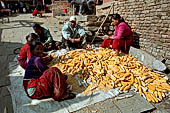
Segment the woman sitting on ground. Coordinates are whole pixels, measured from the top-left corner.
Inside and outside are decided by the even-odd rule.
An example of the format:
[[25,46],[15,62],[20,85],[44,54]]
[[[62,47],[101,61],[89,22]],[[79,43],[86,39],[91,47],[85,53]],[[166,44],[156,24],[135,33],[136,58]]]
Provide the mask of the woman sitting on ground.
[[44,54],[43,53],[43,44],[39,41],[34,41],[30,46],[30,50],[32,55],[27,65],[23,82],[24,88],[29,98],[30,97],[32,99],[40,99],[52,97],[55,101],[56,100],[60,101],[66,99],[71,99],[75,97],[76,96],[72,93],[68,93],[67,91],[67,87],[68,85],[66,82],[66,76],[64,76],[58,68],[54,67],[49,68],[42,60],[41,58],[42,58]]
[[30,34],[26,36],[27,43],[20,49],[20,51],[19,55],[17,59],[20,65],[23,69],[25,69],[28,62],[31,57],[30,46],[30,45],[33,41],[38,40],[38,35],[37,35],[34,33],[30,33]]
[[112,22],[115,26],[115,32],[113,36],[111,36],[105,35],[104,38],[105,39],[100,46],[104,48],[109,48],[110,46],[113,50],[117,51],[116,52],[118,56],[120,51],[121,51],[125,53],[129,52],[128,51],[128,50],[132,44],[133,43],[133,39],[132,32],[130,27],[119,14],[113,14],[112,18]]
[[32,27],[35,32],[38,36],[39,40],[43,43],[44,47],[44,51],[48,52],[47,51],[55,50],[59,50],[60,48],[61,42],[57,41],[54,41],[52,36],[48,28],[44,27],[37,23],[34,23]]

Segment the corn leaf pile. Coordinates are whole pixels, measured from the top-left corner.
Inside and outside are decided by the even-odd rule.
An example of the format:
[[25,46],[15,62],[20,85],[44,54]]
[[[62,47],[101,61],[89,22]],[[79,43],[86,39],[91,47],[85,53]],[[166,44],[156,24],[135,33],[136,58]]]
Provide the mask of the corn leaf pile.
[[87,93],[97,88],[100,89],[103,87],[110,89],[119,87],[120,89],[119,90],[123,92],[129,91],[132,87],[134,87],[136,92],[137,92],[146,99],[150,102],[158,102],[162,100],[169,91],[170,93],[170,86],[168,83],[168,79],[166,75],[154,72],[150,69],[145,67],[144,65],[139,62],[138,62],[136,58],[130,55],[116,56],[116,54],[112,49],[108,49],[100,48],[102,49],[81,50],[77,50],[71,51],[65,55],[60,57],[58,61],[53,61],[51,65],[57,67],[65,74],[72,76],[76,75],[80,77],[82,80],[86,80],[89,85],[85,92]]

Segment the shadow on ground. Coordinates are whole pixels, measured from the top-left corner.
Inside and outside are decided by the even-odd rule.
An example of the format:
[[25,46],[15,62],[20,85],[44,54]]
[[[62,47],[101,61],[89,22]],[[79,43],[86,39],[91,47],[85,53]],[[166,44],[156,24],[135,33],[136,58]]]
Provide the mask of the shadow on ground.
[[135,32],[133,32],[133,45],[132,46],[138,49],[140,49],[139,40],[140,36],[141,35]]
[[18,47],[22,47],[23,45],[22,43],[12,42],[3,42],[1,41],[2,35],[2,29],[0,29],[0,65],[1,63],[0,70],[1,74],[0,77],[3,77],[9,74],[8,69],[9,71],[8,66],[9,68],[9,62],[11,62],[15,59],[16,55],[16,54],[13,53],[14,48]]
[[8,86],[11,84],[9,76],[8,77],[9,71],[9,62],[13,61],[15,59],[16,55],[12,53],[14,48],[19,46],[20,47],[24,44],[18,43],[2,42],[1,43],[2,34],[1,36],[2,32],[2,29],[0,29],[0,74],[1,72],[0,77],[0,113],[14,113],[13,108],[11,96],[10,92],[8,90]]
[[[19,28],[28,27],[32,27],[33,22],[34,23],[36,23],[30,20],[12,20],[12,22],[11,20],[9,24],[14,24],[11,26],[6,26],[4,24],[4,27],[0,28],[4,30],[7,29]],[[41,24],[40,25],[44,23],[40,22],[35,22],[37,23]]]

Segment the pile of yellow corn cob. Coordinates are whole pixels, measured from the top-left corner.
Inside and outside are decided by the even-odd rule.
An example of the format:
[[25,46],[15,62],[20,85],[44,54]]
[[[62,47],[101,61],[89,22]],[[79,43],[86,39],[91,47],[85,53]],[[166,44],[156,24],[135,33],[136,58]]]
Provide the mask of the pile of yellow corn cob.
[[132,87],[134,87],[136,92],[137,92],[146,99],[150,102],[158,102],[162,100],[169,91],[170,93],[170,86],[168,83],[166,75],[154,72],[150,69],[145,67],[145,66],[138,62],[136,58],[135,58],[130,55],[116,56],[116,53],[110,49],[109,49],[99,48],[101,49],[81,50],[77,50],[71,51],[67,54],[63,56],[60,57],[58,61],[53,61],[51,65],[58,67],[63,73],[69,75],[73,75],[71,76],[77,75],[83,80],[87,80],[90,86],[86,89],[86,93],[93,90],[94,89],[101,87],[105,87],[109,89],[115,88],[119,87],[120,89],[119,90],[123,92],[129,91]]

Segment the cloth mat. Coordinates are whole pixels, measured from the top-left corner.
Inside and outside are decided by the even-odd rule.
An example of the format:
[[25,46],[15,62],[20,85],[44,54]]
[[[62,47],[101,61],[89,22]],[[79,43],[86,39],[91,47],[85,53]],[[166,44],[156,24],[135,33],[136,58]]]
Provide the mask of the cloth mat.
[[12,65],[15,65],[15,69],[9,74],[11,83],[11,85],[9,88],[10,91],[12,95],[12,99],[15,113],[52,113],[50,112],[59,113],[67,113],[75,111],[92,104],[102,101],[106,100],[106,99],[114,97],[117,93],[113,94],[114,90],[109,91],[107,92],[103,92],[99,91],[94,93],[92,93],[86,96],[79,94],[77,94],[77,96],[75,99],[67,100],[60,102],[54,101],[52,98],[40,100],[31,99],[27,97],[23,88],[22,83],[23,78],[24,74],[24,70],[17,64],[17,66],[14,62]]
[[[19,65],[15,59],[14,61],[9,63],[10,75],[9,73],[11,84],[10,88],[9,86],[8,88],[12,96],[12,99],[14,111],[16,113],[67,113],[75,111],[95,103],[103,101],[107,99],[112,98],[118,95],[119,93],[118,89],[114,89],[110,90],[107,92],[98,91],[85,96],[83,94],[79,93],[77,94],[76,98],[70,100],[66,100],[61,102],[55,101],[51,98],[48,99],[38,100],[28,98],[23,88],[22,83],[23,77],[25,72]],[[64,50],[62,50],[58,52],[59,56],[64,54],[68,52]],[[133,96],[133,94],[130,94],[130,96]],[[56,52],[55,54],[57,55]]]

